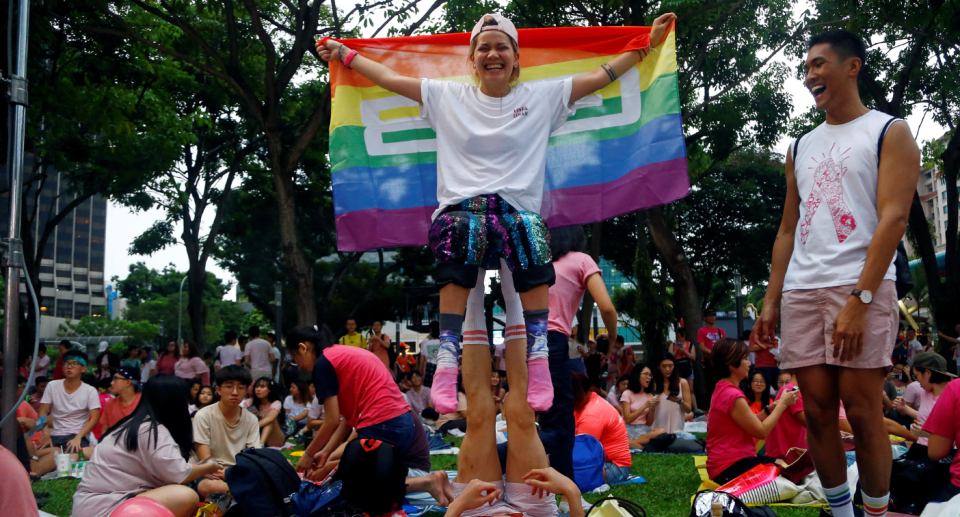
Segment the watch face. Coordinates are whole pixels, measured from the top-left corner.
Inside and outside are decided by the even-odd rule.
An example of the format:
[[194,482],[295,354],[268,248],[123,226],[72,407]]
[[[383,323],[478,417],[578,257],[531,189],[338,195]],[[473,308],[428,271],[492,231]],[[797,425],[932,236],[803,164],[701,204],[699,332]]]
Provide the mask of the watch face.
[[871,303],[872,301],[872,294],[869,290],[865,290],[861,293],[860,297],[863,302],[867,304]]

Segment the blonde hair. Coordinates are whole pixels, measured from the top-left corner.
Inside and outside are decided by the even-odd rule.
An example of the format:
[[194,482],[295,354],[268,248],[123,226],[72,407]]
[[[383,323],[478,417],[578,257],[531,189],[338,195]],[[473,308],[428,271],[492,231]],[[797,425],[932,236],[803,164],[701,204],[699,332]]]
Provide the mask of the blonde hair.
[[[513,71],[508,82],[512,86],[516,86],[519,81],[520,72],[520,68],[518,65]],[[468,57],[472,62],[476,50],[479,34],[473,38],[469,48]],[[472,67],[470,70],[471,77],[473,78],[475,85],[480,86],[480,78],[476,67]],[[510,36],[504,33],[510,42],[514,52],[518,57],[519,53],[519,48],[517,42]]]

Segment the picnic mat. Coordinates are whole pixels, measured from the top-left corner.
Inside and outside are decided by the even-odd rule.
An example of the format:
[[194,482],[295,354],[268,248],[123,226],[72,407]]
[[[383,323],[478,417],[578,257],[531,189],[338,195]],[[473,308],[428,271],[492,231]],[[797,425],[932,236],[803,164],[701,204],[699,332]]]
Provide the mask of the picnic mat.
[[[824,507],[828,505],[818,476],[814,472],[802,480],[798,485],[794,485],[784,478],[781,478],[786,487],[790,489],[781,492],[794,494],[788,499],[776,502],[764,503],[770,506],[791,507]],[[707,456],[693,456],[694,465],[702,482],[696,492],[706,490],[715,490],[721,486],[709,479],[706,468]],[[856,463],[848,468],[847,472],[848,484],[855,486],[859,478]]]

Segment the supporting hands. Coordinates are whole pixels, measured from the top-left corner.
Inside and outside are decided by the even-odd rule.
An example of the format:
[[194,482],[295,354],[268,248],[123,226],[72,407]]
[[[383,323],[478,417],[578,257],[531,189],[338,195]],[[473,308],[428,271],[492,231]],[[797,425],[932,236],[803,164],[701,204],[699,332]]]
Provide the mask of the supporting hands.
[[447,516],[450,517],[458,516],[465,511],[479,508],[487,504],[492,504],[499,499],[501,493],[495,484],[474,479],[467,486],[459,496],[449,505]]
[[581,505],[581,492],[574,482],[552,468],[549,467],[540,469],[533,469],[522,478],[527,485],[532,487],[531,495],[536,495],[541,498],[550,494],[558,494],[566,496],[571,508],[570,513],[571,517],[584,517],[584,511]]

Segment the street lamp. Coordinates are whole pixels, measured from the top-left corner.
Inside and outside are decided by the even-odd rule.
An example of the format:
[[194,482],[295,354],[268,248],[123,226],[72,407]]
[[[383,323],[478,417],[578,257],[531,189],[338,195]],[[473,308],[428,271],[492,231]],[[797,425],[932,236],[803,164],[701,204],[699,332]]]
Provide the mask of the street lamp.
[[179,347],[182,342],[181,338],[182,334],[182,292],[184,284],[188,277],[185,275],[181,282],[179,290],[178,320],[178,326],[177,343]]
[[282,343],[281,322],[282,324],[282,283],[278,280],[275,284],[275,294],[276,316],[276,327],[275,331],[276,337],[276,343],[279,349],[279,343]]
[[735,295],[737,322],[737,338],[742,338],[744,330],[743,313],[741,295],[742,286],[741,281],[741,276],[739,273],[735,273],[733,278],[735,290]]

